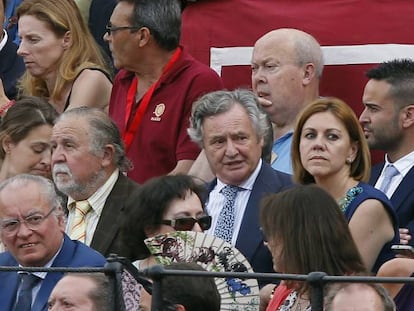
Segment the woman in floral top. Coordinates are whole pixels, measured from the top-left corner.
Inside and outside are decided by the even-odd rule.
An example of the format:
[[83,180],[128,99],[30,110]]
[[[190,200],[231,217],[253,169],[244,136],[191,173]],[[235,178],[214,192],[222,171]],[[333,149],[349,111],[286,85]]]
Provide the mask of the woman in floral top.
[[[307,185],[297,187],[275,194],[270,195],[263,200],[260,218],[263,232],[267,240],[267,245],[272,254],[275,271],[290,274],[307,274],[314,271],[321,271],[331,275],[347,275],[364,273],[366,270],[348,227],[346,220],[334,199],[325,191],[316,185]],[[310,303],[311,292],[307,283],[292,281],[283,281],[275,290],[266,311],[307,311],[311,310]]]
[[399,243],[398,225],[395,213],[390,202],[383,192],[366,183],[369,177],[370,169],[370,156],[368,146],[359,122],[351,108],[344,102],[335,98],[321,98],[308,105],[302,112],[297,121],[294,132],[292,143],[292,159],[295,181],[301,184],[315,183],[331,194],[340,206],[348,221],[350,230],[367,268],[375,273],[382,263],[394,257],[389,245]]

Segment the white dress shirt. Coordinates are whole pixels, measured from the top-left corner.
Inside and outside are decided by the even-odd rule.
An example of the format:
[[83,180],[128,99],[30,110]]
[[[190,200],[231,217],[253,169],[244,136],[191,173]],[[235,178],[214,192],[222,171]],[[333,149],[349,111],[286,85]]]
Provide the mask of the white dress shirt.
[[8,39],[8,35],[6,30],[3,29],[3,37],[0,42],[0,52],[3,49],[6,44]]
[[[90,212],[86,214],[85,219],[86,227],[86,231],[85,244],[90,246],[96,228],[107,198],[112,190],[118,178],[119,174],[119,170],[117,168],[102,186],[89,198],[87,200],[91,206]],[[68,218],[65,231],[68,233],[72,227],[75,211],[74,209],[69,209]],[[75,201],[72,197],[68,197],[68,206]]]
[[[262,166],[262,160],[260,159],[256,168],[247,180],[238,186],[245,190],[240,190],[237,194],[235,201],[235,219],[233,232],[231,244],[234,246],[236,243],[238,235],[249,198],[254,184]],[[213,190],[210,192],[206,206],[206,210],[208,214],[212,217],[212,224],[210,229],[204,232],[208,234],[214,235],[216,225],[221,211],[223,207],[225,202],[225,197],[220,191],[227,185],[218,179],[217,178],[217,183]]]

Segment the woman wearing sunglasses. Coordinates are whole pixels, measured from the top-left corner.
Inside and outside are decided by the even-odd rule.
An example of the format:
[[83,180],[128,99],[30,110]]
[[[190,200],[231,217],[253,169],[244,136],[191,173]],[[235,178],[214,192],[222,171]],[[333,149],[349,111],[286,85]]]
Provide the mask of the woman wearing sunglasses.
[[143,241],[147,238],[173,231],[193,231],[202,232],[210,228],[211,224],[211,217],[205,214],[202,202],[205,191],[204,187],[194,181],[192,177],[185,175],[170,175],[153,178],[142,185],[139,191],[139,200],[135,208],[128,211],[122,226],[121,232],[124,243],[132,252],[133,256],[132,260],[138,269],[144,269],[152,265],[156,264],[155,259],[150,253]]

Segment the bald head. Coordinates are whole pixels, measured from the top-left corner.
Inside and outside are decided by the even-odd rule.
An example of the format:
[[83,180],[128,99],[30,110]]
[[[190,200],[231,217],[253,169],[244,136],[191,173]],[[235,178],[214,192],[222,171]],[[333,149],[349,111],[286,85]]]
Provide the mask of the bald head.
[[395,311],[395,306],[393,300],[382,286],[371,283],[344,283],[340,284],[333,284],[326,295],[326,303],[325,307],[327,311]]
[[319,81],[321,77],[323,68],[323,58],[321,49],[319,43],[310,35],[300,30],[287,28],[283,28],[268,32],[256,41],[252,55],[252,86],[257,95],[265,100],[260,102],[265,110],[269,115],[272,121],[278,128],[288,130],[293,127],[296,117],[305,105],[316,99],[319,95]]
[[287,54],[292,56],[293,60],[300,66],[309,63],[313,63],[315,67],[316,78],[320,79],[323,71],[323,56],[321,48],[319,44],[315,38],[306,32],[292,28],[281,28],[279,29],[273,30],[265,34],[255,42],[255,48],[262,45],[271,45],[278,48],[282,48]]

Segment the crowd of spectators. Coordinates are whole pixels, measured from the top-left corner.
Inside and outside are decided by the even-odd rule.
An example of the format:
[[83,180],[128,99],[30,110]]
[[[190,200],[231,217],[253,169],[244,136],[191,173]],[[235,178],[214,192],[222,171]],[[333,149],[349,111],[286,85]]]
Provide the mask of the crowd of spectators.
[[[366,74],[368,80],[361,98],[364,109],[358,118],[348,104],[336,97],[319,97],[319,88],[324,66],[323,53],[316,38],[300,29],[282,28],[264,33],[254,44],[251,62],[251,89],[224,90],[222,80],[212,69],[192,57],[180,43],[182,16],[186,0],[20,0],[0,2],[0,16],[4,21],[0,45],[0,266],[41,267],[103,266],[111,253],[127,258],[141,271],[157,263],[144,244],[145,239],[174,231],[194,231],[212,235],[238,249],[256,272],[276,272],[298,274],[322,271],[330,275],[412,276],[414,272],[413,258],[395,258],[391,245],[414,245],[414,182],[414,60],[397,59],[374,66]],[[87,310],[106,310],[110,290],[106,277],[99,274],[64,274],[60,272],[0,272],[0,299],[8,310],[58,310],[63,303]],[[369,296],[372,310],[394,310],[393,297],[399,311],[407,311],[414,306],[413,287],[409,285],[333,284],[326,293],[326,310],[339,310],[348,297]],[[211,304],[210,310],[220,310],[220,297],[213,279],[181,278],[166,279],[165,302],[167,310],[200,310]],[[311,293],[308,284],[283,281],[279,284],[259,279],[261,290],[261,310],[311,310]],[[151,293],[148,286],[138,298],[141,310],[150,310]],[[372,166],[369,149],[385,151],[384,162]],[[203,270],[198,265],[174,264],[166,269]],[[183,284],[191,288],[191,297],[185,297]],[[364,306],[363,298],[353,301]]]

